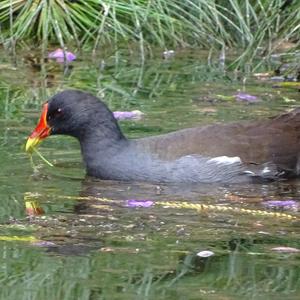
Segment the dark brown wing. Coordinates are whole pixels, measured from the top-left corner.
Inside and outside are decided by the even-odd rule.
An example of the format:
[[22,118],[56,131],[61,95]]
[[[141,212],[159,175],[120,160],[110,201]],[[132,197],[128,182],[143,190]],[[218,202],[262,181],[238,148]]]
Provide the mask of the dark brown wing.
[[163,135],[147,138],[137,140],[138,145],[144,149],[159,156],[160,158],[170,160],[186,155],[193,154],[198,154],[212,157],[219,156],[236,156],[240,157],[242,161],[260,164],[266,162],[272,162],[284,169],[296,170],[298,163],[300,145],[300,109],[296,109],[292,111],[270,119],[258,121],[237,123],[207,125],[207,126],[196,128],[185,129]]

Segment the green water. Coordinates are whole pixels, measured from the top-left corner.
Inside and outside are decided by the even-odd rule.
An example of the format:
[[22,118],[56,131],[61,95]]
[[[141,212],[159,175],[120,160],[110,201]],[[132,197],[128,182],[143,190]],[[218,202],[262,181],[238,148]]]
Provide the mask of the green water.
[[[49,167],[35,155],[33,168],[24,149],[26,138],[36,124],[42,103],[56,92],[70,87],[83,89],[103,97],[112,110],[140,110],[146,114],[142,120],[119,122],[128,137],[141,137],[209,123],[264,118],[298,106],[299,94],[297,90],[274,90],[272,82],[257,80],[249,76],[243,81],[245,75],[226,73],[216,64],[207,65],[206,53],[179,51],[173,60],[162,60],[160,50],[143,63],[137,54],[115,53],[107,50],[92,57],[85,53],[78,53],[79,59],[68,68],[53,62],[33,65],[32,59],[28,60],[29,51],[19,51],[16,66],[5,51],[0,52],[0,183],[0,285],[0,299],[91,299],[300,299],[300,254],[275,252],[272,248],[279,247],[300,248],[300,220],[291,220],[270,215],[242,212],[241,209],[266,210],[262,203],[266,200],[300,200],[300,180],[260,185],[230,186],[162,186],[102,181],[85,178],[77,142],[68,137],[52,137],[43,142],[40,150],[56,167]],[[200,211],[156,205],[148,208],[130,208],[125,205],[128,199],[137,199],[217,205],[237,208],[238,212],[213,209]],[[241,91],[258,96],[262,102],[252,104],[221,99],[218,95],[231,96]],[[43,214],[29,217],[24,205],[32,199],[44,210]],[[214,255],[207,259],[197,257],[196,253],[204,250],[214,251]],[[299,211],[282,211],[299,217]],[[115,201],[100,201],[101,197]]]

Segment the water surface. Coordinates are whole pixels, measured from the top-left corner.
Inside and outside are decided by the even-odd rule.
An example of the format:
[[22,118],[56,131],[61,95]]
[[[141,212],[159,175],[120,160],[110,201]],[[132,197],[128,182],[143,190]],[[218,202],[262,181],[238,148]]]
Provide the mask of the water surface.
[[[0,215],[1,299],[272,299],[300,299],[300,254],[285,250],[275,251],[276,247],[300,248],[299,217],[300,181],[296,180],[277,183],[237,186],[191,185],[158,185],[95,180],[85,177],[77,141],[66,137],[52,137],[44,141],[39,151],[56,166],[49,167],[35,155],[33,159],[34,169],[24,149],[24,142],[37,121],[42,103],[55,92],[68,88],[79,88],[103,97],[112,110],[141,110],[145,115],[140,121],[121,121],[120,125],[127,136],[133,138],[159,134],[179,129],[212,123],[251,120],[265,118],[298,106],[299,94],[297,90],[274,89],[271,81],[260,81],[249,75],[228,73],[217,63],[208,65],[207,54],[196,51],[178,51],[173,59],[163,60],[160,50],[144,63],[135,53],[104,51],[92,57],[87,53],[78,53],[79,59],[66,67],[55,62],[43,62],[38,54],[19,49],[16,65],[2,49],[0,55],[0,170]],[[258,97],[260,102],[251,104],[227,98],[239,92],[245,92]],[[293,200],[295,205],[287,207],[266,207],[265,202]],[[147,200],[155,203],[149,207],[130,207],[127,200]],[[205,250],[213,251],[214,255],[208,258],[200,258],[197,253]],[[206,205],[199,209],[180,206],[183,202]],[[34,204],[36,215],[28,215]],[[269,70],[262,65],[260,72]],[[178,203],[177,208],[172,207],[170,203]]]

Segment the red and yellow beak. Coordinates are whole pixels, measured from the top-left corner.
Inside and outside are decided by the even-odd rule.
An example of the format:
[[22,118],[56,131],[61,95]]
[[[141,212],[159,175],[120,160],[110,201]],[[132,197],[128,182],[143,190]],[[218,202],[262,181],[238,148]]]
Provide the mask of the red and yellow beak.
[[26,149],[26,152],[32,152],[33,149],[38,146],[38,145],[42,140],[50,135],[51,128],[48,126],[46,118],[47,118],[48,107],[48,103],[45,103],[43,107],[41,116],[39,121],[38,124],[29,137],[27,141],[25,149]]

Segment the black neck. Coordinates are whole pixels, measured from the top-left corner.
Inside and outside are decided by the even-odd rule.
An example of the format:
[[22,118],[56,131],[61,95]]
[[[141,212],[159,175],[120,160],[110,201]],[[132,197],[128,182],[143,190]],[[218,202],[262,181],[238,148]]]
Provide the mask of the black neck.
[[87,168],[88,172],[96,168],[100,169],[101,165],[105,165],[107,161],[112,161],[117,154],[129,144],[129,142],[123,134],[120,129],[117,122],[113,116],[109,119],[101,120],[97,119],[94,125],[92,119],[90,123],[84,130],[83,129],[77,137],[80,143],[82,155]]

